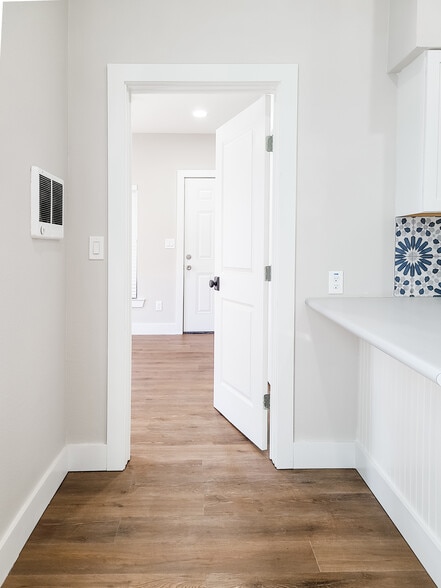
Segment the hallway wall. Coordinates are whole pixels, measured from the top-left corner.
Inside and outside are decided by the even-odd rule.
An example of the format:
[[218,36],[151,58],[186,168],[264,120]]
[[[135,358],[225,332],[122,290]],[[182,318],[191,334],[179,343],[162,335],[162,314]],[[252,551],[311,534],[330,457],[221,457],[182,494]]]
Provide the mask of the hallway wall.
[[[0,190],[2,206],[0,316],[1,333],[0,340],[0,468],[2,475],[0,486],[0,548],[8,536],[10,524],[21,513],[46,472],[65,446],[65,242],[30,239],[30,165],[36,165],[67,180],[67,50],[65,33],[67,29],[67,3],[57,2],[5,3],[3,9],[3,28],[0,67]],[[3,552],[0,552],[0,584],[3,570]]]
[[393,211],[395,123],[395,82],[386,74],[388,3],[381,0],[226,0],[221,3],[211,0],[162,0],[73,0],[69,1],[69,163],[71,196],[70,220],[72,237],[67,242],[68,275],[67,279],[68,305],[67,352],[70,363],[68,381],[69,411],[69,442],[106,442],[106,360],[107,338],[106,311],[106,264],[90,264],[85,253],[88,235],[106,235],[107,219],[107,84],[106,67],[108,63],[299,63],[298,178],[297,227],[293,218],[293,231],[297,229],[296,308],[296,357],[295,440],[305,441],[351,442],[355,437],[356,350],[352,338],[336,327],[328,326],[324,333],[304,307],[305,297],[327,295],[328,270],[345,270],[345,295],[382,296],[392,293],[393,271]]
[[[138,186],[138,297],[146,299],[144,308],[132,308],[132,324],[139,334],[141,328],[152,329],[176,325],[176,249],[165,249],[164,242],[166,238],[177,238],[177,170],[215,169],[215,136],[207,134],[175,134],[171,133],[157,134],[134,133],[132,140],[132,183]],[[163,301],[163,310],[159,313],[155,309],[155,300]]]

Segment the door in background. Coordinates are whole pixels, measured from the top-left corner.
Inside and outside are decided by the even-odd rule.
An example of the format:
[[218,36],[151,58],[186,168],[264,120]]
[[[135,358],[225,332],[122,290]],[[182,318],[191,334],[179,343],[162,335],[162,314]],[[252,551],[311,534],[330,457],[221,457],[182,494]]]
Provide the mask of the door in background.
[[213,277],[214,265],[214,194],[215,178],[194,178],[185,178],[184,197],[184,323],[184,332],[212,332],[214,328],[214,307],[213,292],[209,287],[209,280]]
[[268,284],[265,280],[265,267],[269,262],[269,221],[270,155],[266,150],[266,138],[270,132],[271,96],[264,96],[221,127],[216,134],[216,239],[215,272],[219,279],[219,291],[214,291],[215,305],[214,407],[261,449],[267,449],[267,414],[263,404],[264,395],[268,389]]

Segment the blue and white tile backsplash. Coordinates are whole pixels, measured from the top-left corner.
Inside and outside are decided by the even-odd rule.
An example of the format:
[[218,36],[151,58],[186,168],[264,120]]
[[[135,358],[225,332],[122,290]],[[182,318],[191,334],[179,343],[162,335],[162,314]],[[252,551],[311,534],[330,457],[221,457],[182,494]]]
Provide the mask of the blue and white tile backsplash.
[[395,222],[395,272],[394,295],[399,296],[441,296],[441,216],[437,217],[396,217]]

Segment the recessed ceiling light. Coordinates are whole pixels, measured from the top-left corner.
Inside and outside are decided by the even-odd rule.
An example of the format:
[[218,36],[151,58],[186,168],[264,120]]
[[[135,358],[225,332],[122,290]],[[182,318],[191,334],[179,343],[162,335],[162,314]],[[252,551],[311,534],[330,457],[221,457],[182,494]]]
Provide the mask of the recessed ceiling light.
[[203,109],[195,109],[192,113],[193,117],[198,118],[205,118],[207,115],[207,111]]

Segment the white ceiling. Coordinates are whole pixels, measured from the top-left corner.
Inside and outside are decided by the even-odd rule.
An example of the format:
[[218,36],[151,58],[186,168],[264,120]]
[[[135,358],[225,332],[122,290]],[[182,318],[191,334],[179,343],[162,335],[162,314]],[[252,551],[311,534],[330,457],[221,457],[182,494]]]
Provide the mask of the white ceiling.
[[[261,94],[257,92],[242,92],[204,93],[170,93],[166,94],[160,93],[136,93],[132,95],[131,102],[132,133],[215,133],[216,129],[249,105],[258,99]],[[205,119],[195,119],[191,113],[196,109],[204,109],[209,113]]]

